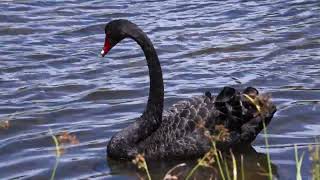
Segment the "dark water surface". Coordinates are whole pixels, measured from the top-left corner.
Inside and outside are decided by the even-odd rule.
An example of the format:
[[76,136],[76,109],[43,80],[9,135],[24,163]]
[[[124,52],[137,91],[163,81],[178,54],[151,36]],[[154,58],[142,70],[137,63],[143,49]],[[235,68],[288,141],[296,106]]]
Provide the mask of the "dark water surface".
[[[155,1],[151,0],[124,0],[106,1],[102,0],[54,1],[5,1],[0,1],[0,121],[9,120],[10,128],[0,128],[0,179],[49,179],[55,165],[55,147],[49,132],[49,127],[55,133],[67,131],[77,136],[81,143],[69,147],[60,159],[56,174],[56,179],[85,179],[89,178],[106,179],[136,179],[135,169],[131,167],[121,167],[121,163],[106,160],[106,143],[114,133],[126,126],[143,111],[148,95],[149,82],[146,64],[141,50],[132,40],[126,40],[113,49],[105,58],[98,57],[104,41],[104,25],[112,19],[125,18],[137,23],[148,35],[156,47],[163,69],[165,85],[165,101],[166,107],[181,99],[201,94],[207,90],[216,93],[224,86],[229,85],[239,88],[254,86],[265,92],[271,92],[279,110],[268,128],[271,158],[280,179],[295,179],[294,144],[299,144],[299,153],[306,152],[302,168],[303,179],[310,179],[311,164],[309,160],[308,145],[315,142],[314,138],[320,136],[320,1],[286,0],[264,1],[241,1],[237,0],[216,2],[212,1],[182,0]],[[263,135],[259,135],[254,144],[256,151],[266,153]],[[160,166],[152,170],[155,176],[161,177],[167,167]],[[255,165],[255,160],[248,159],[245,163]]]

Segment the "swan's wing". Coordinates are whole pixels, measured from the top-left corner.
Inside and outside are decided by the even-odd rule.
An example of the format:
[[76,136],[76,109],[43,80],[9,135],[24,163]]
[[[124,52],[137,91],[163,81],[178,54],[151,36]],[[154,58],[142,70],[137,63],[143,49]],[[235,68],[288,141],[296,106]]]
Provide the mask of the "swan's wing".
[[189,100],[179,102],[175,104],[164,114],[162,122],[160,126],[153,134],[143,141],[138,144],[139,148],[146,156],[162,158],[167,156],[170,157],[182,157],[182,155],[193,156],[198,156],[206,151],[211,147],[207,137],[205,135],[205,130],[214,129],[215,119],[219,113],[214,108],[214,97],[202,96],[196,96]]

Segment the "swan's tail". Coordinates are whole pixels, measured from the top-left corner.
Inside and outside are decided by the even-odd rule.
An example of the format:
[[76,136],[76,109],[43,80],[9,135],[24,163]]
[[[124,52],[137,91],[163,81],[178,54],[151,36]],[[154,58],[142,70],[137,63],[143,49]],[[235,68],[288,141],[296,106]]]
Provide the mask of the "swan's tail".
[[249,144],[253,142],[257,136],[263,129],[263,124],[264,122],[266,127],[270,122],[273,116],[276,111],[276,107],[271,100],[270,94],[263,94],[259,95],[259,92],[255,88],[249,87],[245,89],[242,93],[230,87],[225,87],[219,94],[216,99],[215,105],[217,109],[222,113],[221,118],[218,118],[217,124],[221,124],[231,131],[236,133],[233,139],[230,139],[232,145],[243,144]]

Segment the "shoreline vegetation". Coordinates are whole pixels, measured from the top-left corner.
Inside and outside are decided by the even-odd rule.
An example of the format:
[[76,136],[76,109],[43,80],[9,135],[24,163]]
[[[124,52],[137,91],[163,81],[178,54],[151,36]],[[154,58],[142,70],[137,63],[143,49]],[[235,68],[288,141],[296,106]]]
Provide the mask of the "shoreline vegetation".
[[[219,140],[228,133],[223,129],[217,136],[211,136],[211,143],[212,147],[202,158],[198,159],[197,163],[193,167],[187,171],[181,168],[188,166],[186,163],[182,163],[178,164],[173,167],[164,175],[163,180],[173,180],[184,179],[189,180],[204,179],[201,177],[197,178],[196,173],[200,171],[206,170],[206,173],[208,173],[208,179],[235,180],[243,180],[247,179],[245,168],[244,166],[245,154],[240,154],[235,155],[230,149],[230,153],[226,153],[219,151],[216,147],[216,141]],[[265,167],[258,163],[257,164],[260,168],[261,172],[254,172],[268,180],[278,179],[277,175],[274,171],[270,156],[270,147],[268,141],[267,129],[264,125],[264,134],[265,140],[266,154],[265,159],[267,163]],[[314,180],[320,180],[320,140],[316,139],[314,144],[309,145],[309,149],[310,159],[312,165],[312,169],[310,171],[310,176]],[[150,172],[146,161],[142,154],[138,154],[134,160],[132,161],[142,173],[146,174],[144,175],[138,174],[139,179],[144,180],[144,179],[151,180],[152,175]],[[294,144],[294,149],[296,172],[296,180],[302,180],[301,169],[303,165],[302,163],[305,157],[305,151],[299,153],[297,144]]]

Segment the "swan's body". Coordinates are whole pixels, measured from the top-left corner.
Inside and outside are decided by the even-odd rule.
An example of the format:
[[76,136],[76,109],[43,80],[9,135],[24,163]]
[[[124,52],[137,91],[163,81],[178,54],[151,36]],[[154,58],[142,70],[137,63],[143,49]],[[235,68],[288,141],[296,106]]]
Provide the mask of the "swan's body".
[[243,94],[232,88],[225,87],[217,97],[212,96],[208,91],[204,96],[195,97],[186,101],[179,102],[171,107],[168,111],[163,112],[164,91],[161,67],[155,50],[151,42],[144,32],[134,24],[126,20],[115,20],[107,24],[105,29],[106,35],[105,45],[101,53],[103,57],[113,47],[124,38],[129,37],[136,41],[141,47],[145,54],[149,70],[150,80],[150,88],[147,106],[141,117],[137,118],[134,122],[112,137],[107,146],[107,155],[112,158],[117,159],[131,159],[139,153],[143,153],[146,158],[151,159],[173,158],[180,159],[201,156],[210,149],[210,141],[207,134],[212,135],[216,132],[215,126],[221,124],[230,131],[230,137],[224,141],[216,143],[219,149],[224,150],[246,144],[250,144],[261,130],[263,121],[268,124],[276,111],[275,106],[267,99],[258,101],[262,107],[263,111],[258,112],[257,108],[246,98],[248,95],[254,98],[258,97],[258,91],[253,88],[247,88]]

